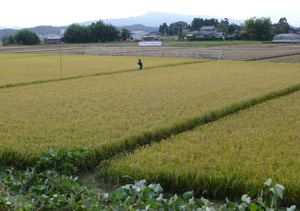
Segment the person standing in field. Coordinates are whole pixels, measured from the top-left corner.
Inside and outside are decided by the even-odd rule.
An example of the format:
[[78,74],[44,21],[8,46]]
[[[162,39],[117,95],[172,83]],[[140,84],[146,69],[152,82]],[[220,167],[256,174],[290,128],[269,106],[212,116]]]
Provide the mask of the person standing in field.
[[142,59],[139,59],[137,64],[139,65],[139,70],[142,70],[143,66],[143,64],[141,60]]

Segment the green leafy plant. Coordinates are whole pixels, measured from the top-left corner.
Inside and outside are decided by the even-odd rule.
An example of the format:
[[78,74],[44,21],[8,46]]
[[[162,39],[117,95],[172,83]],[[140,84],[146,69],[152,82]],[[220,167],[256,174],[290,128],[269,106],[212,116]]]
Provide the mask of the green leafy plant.
[[[272,179],[267,180],[261,190],[254,190],[248,194],[243,195],[240,202],[232,202],[227,199],[226,203],[222,206],[218,206],[203,197],[196,198],[193,191],[185,192],[182,196],[174,195],[170,197],[165,197],[162,188],[160,184],[146,184],[146,180],[135,181],[135,184],[128,184],[117,188],[108,193],[102,194],[98,190],[85,187],[80,179],[73,175],[79,172],[74,163],[81,162],[86,155],[85,150],[74,148],[73,150],[59,149],[56,154],[51,149],[49,153],[43,155],[34,168],[29,168],[23,172],[18,172],[13,169],[7,169],[2,172],[0,176],[0,210],[20,210],[24,211],[33,210],[134,210],[177,210],[181,211],[190,210],[249,210],[253,211],[260,210],[275,210],[279,208],[278,200],[283,199],[284,191],[284,187],[279,184],[271,187]],[[292,211],[297,208],[293,206],[286,210]]]

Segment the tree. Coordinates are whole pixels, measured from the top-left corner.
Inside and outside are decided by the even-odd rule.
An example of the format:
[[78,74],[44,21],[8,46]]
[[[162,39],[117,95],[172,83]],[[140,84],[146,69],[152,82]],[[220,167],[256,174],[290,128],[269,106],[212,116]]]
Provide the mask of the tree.
[[14,36],[12,35],[11,35],[7,38],[6,42],[8,42],[6,43],[12,45],[17,44],[17,42]]
[[168,27],[167,23],[163,23],[163,24],[159,26],[159,32],[164,35],[167,35],[169,31],[169,27]]
[[275,27],[274,34],[281,34],[288,33],[289,27],[289,23],[287,21],[286,17],[281,17],[283,18],[280,18],[277,24],[274,24],[274,29]]
[[86,27],[87,26],[82,26],[78,24],[73,24],[68,27],[64,35],[64,39],[66,42],[73,43],[97,42],[104,42],[108,41],[110,42],[119,39],[119,30],[117,30],[114,26],[110,25],[105,25],[101,20]]
[[225,20],[221,20],[221,21],[217,26],[217,31],[220,32],[225,32],[227,35],[229,32],[229,19],[227,18],[223,19]]
[[238,25],[233,23],[229,25],[228,30],[228,34],[239,33],[241,27]]
[[265,17],[259,18],[254,17],[245,21],[243,28],[244,31],[243,36],[244,39],[253,40],[265,41],[273,39],[272,38],[272,24],[270,18],[263,18]]
[[191,29],[192,31],[199,30],[200,30],[200,29],[204,24],[204,20],[201,18],[194,18],[191,24]]
[[120,38],[119,36],[120,32],[116,27],[110,24],[111,25],[105,25],[104,36],[104,41],[102,42],[107,42],[105,41],[111,42],[117,40],[121,39]]
[[122,29],[121,36],[122,40],[125,41],[129,38],[130,38],[130,31],[127,29]]
[[213,18],[211,19],[194,18],[191,24],[191,29],[192,31],[196,30],[200,30],[202,26],[213,26],[217,27],[218,23],[219,24],[218,20]]
[[88,42],[89,40],[89,36],[88,32],[87,27],[79,25],[80,24],[71,24],[66,30],[64,34],[64,40],[69,43],[81,43]]
[[181,35],[183,34],[183,30],[189,28],[189,26],[186,22],[180,21],[170,24],[168,34],[173,35],[171,36],[176,35]]
[[[14,35],[15,42],[21,45],[35,45],[40,44],[40,40],[37,34],[34,32],[28,29],[24,29],[19,31]],[[13,39],[14,38],[10,37],[10,41],[13,41]]]

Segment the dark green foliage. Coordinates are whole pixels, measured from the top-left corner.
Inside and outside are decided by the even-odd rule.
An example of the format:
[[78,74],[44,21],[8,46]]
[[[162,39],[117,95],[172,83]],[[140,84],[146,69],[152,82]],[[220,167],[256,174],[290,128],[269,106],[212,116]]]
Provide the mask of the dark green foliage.
[[[63,149],[59,149],[59,154],[53,154],[52,150],[48,154],[44,154],[42,158],[37,164],[35,168],[29,169],[23,172],[16,172],[12,169],[3,171],[0,176],[0,210],[4,209],[25,210],[196,210],[200,209],[239,210],[252,209],[250,210],[274,209],[278,209],[278,201],[283,198],[284,187],[278,184],[273,187],[270,186],[272,181],[270,179],[265,183],[265,187],[258,191],[253,191],[248,194],[243,195],[240,202],[230,202],[228,199],[226,204],[218,207],[203,197],[199,198],[195,198],[193,191],[185,192],[182,197],[175,195],[168,199],[163,196],[163,188],[158,184],[154,184],[146,185],[146,180],[135,181],[135,184],[129,184],[113,190],[110,193],[102,194],[96,189],[93,190],[83,186],[81,181],[75,176],[66,176],[62,174],[63,172],[75,174],[77,170],[72,162],[76,162],[85,156],[84,150],[76,148],[70,151]],[[296,206],[292,206],[289,210],[295,210]],[[50,169],[42,169],[46,167]]]
[[122,40],[125,41],[130,38],[130,31],[127,29],[122,29],[121,36]]
[[198,30],[203,26],[213,26],[218,27],[216,26],[220,23],[219,22],[218,20],[214,18],[210,19],[194,18],[191,24],[191,31]]
[[17,42],[14,36],[12,35],[10,35],[7,39],[8,44],[17,44]]
[[87,27],[79,25],[80,24],[71,24],[67,29],[64,34],[64,38],[65,42],[72,43],[83,43],[88,42],[89,38],[89,36]]
[[98,42],[111,42],[116,40],[119,39],[119,30],[117,30],[114,26],[105,24],[101,21],[96,22],[92,24],[86,27],[87,26],[82,26],[78,24],[73,24],[68,27],[64,35],[64,40],[69,43],[77,43]]
[[163,24],[159,26],[159,32],[164,35],[167,35],[169,32],[169,28],[167,24],[168,23],[163,23]]
[[60,148],[55,154],[52,149],[47,153],[42,153],[42,155],[40,159],[34,167],[34,169],[38,172],[42,172],[47,170],[50,169],[62,174],[67,175],[72,175],[78,172],[77,166],[84,162],[84,161],[87,157],[86,153],[83,149],[75,148],[71,150],[67,151],[67,150]]
[[18,44],[23,45],[35,45],[40,44],[40,40],[36,33],[28,29],[24,29],[19,31],[13,36]]
[[262,17],[263,18],[258,18],[254,17],[247,20],[245,22],[243,29],[244,29],[243,36],[244,39],[248,40],[267,41],[272,39],[272,24],[270,18],[266,18]]
[[286,18],[284,17],[282,18],[280,18],[277,24],[274,24],[274,32],[275,36],[277,34],[283,34],[288,33],[289,29],[289,23],[288,23]]
[[223,19],[225,20],[221,20],[221,21],[217,26],[217,31],[219,32],[223,32],[227,34],[229,33],[229,19],[227,18]]
[[180,35],[183,34],[183,30],[189,28],[189,26],[186,22],[180,21],[170,24],[170,26],[168,28],[168,34],[170,34],[172,36],[176,35]]
[[19,31],[14,35],[10,35],[8,38],[4,39],[3,45],[13,45],[17,44],[22,45],[35,45],[40,44],[40,40],[37,34],[34,32],[28,29],[24,29]]

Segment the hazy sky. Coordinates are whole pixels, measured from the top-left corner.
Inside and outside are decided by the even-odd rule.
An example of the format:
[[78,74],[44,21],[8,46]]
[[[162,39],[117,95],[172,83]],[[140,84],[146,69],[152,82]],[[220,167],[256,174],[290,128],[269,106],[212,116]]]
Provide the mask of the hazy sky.
[[15,27],[13,26],[26,27],[33,27],[39,25],[52,25],[59,26],[91,20],[107,19],[114,18],[123,18],[142,15],[150,11],[155,12],[164,12],[185,14],[200,17],[203,15],[227,17],[234,19],[247,19],[251,17],[271,17],[272,22],[277,22],[280,17],[286,17],[289,23],[295,26],[300,26],[300,0],[250,0],[246,1],[240,0],[190,0],[186,1],[166,0],[149,0],[145,1],[131,0],[52,0],[45,1],[41,0],[16,0],[12,1],[6,0],[2,0],[0,6],[0,26]]

